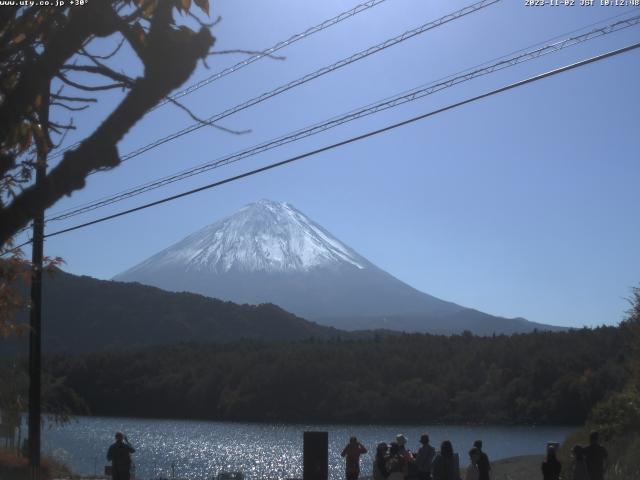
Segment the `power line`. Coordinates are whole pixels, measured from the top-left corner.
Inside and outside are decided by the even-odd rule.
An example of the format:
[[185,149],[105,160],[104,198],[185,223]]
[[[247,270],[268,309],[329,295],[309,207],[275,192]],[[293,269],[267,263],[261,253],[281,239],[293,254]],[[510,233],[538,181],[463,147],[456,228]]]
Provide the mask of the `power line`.
[[[2,257],[8,254],[17,252],[23,247],[32,243],[33,239],[32,238],[14,247],[13,247],[4,251],[0,253],[0,257]],[[27,229],[23,229],[22,231],[23,231]]]
[[123,156],[121,160],[123,162],[135,157],[158,146],[204,127],[238,112],[246,109],[282,93],[329,73],[400,43],[432,29],[497,3],[502,0],[482,0],[478,2],[437,19],[405,32],[397,36],[345,58],[328,66],[323,67],[315,71],[260,95],[240,104],[207,118],[205,123],[198,122],[137,149]]
[[88,222],[47,234],[45,237],[52,237],[129,214],[213,188],[260,173],[349,144],[395,129],[480,100],[531,83],[568,71],[618,55],[631,51],[640,47],[640,42],[558,68],[490,91],[467,99],[373,131],[296,156],[256,169],[212,183],[133,208],[110,215]]
[[[176,100],[196,91],[197,90],[245,67],[263,58],[271,56],[276,52],[296,42],[335,25],[360,13],[387,1],[388,0],[369,0],[320,23],[290,37],[249,57],[244,60],[226,68],[167,97],[149,110],[150,112],[168,103],[172,100]],[[72,149],[80,145],[81,142],[77,142],[53,153],[50,158],[56,158],[62,155],[68,150]]]
[[[305,83],[325,74],[331,72],[410,38],[424,32],[487,7],[502,0],[482,0],[411,30],[406,31],[402,34],[332,64],[275,89],[208,118],[205,123],[199,122],[179,131],[164,137],[122,156],[121,162],[126,161],[156,147],[238,112]],[[98,171],[92,171],[90,176]]]
[[492,64],[485,63],[431,83],[349,112],[326,121],[262,143],[244,150],[201,165],[124,191],[107,197],[57,213],[47,220],[48,222],[62,220],[106,206],[161,187],[211,170],[295,141],[308,137],[354,120],[410,102],[466,81],[504,69],[599,37],[636,25],[640,23],[640,14],[591,31],[531,50],[518,50],[518,55],[501,57],[499,61]]
[[[236,64],[214,74],[170,96],[169,98],[175,100],[183,97],[229,74],[237,71],[244,67],[276,52],[300,40],[332,26],[382,3],[387,0],[370,0],[342,13],[315,26],[309,28],[303,32],[293,35],[286,40],[279,42],[273,46]],[[171,100],[166,99],[157,105],[154,109],[166,104]]]
[[[290,82],[207,118],[204,122],[198,122],[171,134],[165,136],[126,154],[121,157],[121,162],[127,161],[163,144],[176,139],[239,112],[256,105],[280,94],[367,57],[435,28],[485,8],[502,0],[482,0],[413,29],[405,31],[404,33],[331,64]],[[93,171],[89,175],[97,172]]]

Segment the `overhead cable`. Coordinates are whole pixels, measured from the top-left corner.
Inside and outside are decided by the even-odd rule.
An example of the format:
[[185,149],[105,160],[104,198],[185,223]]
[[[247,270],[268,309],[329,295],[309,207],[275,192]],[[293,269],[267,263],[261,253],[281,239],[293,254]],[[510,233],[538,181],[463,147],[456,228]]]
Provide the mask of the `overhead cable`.
[[[170,96],[170,99],[175,100],[183,97],[227,75],[235,72],[263,58],[267,57],[288,46],[298,41],[339,23],[360,13],[378,5],[387,0],[370,0],[356,6],[351,9],[344,12],[315,26],[311,27],[300,33],[293,35],[286,40],[278,42],[273,46],[266,49],[244,60],[222,70]],[[157,108],[171,101],[166,99],[153,108]]]
[[216,122],[267,100],[348,65],[368,57],[423,33],[497,3],[502,0],[482,0],[473,4],[405,32],[397,36],[338,61],[260,95],[209,117],[202,122],[197,122],[187,127],[158,139],[121,156],[121,162],[127,161],[159,146],[207,126],[212,125]]
[[331,150],[375,136],[395,129],[480,100],[571,70],[640,48],[640,42],[602,54],[540,74],[510,84],[447,106],[425,113],[391,125],[360,135],[278,162],[218,181],[155,201],[87,222],[44,235],[46,238],[59,235],[100,223],[188,196],[279,167]]
[[106,206],[167,185],[258,154],[266,151],[316,134],[349,122],[416,100],[461,83],[549,54],[557,52],[565,48],[583,43],[596,38],[636,25],[640,23],[640,14],[585,33],[548,44],[538,48],[518,51],[516,55],[505,57],[491,64],[485,64],[413,89],[333,118],[296,131],[215,160],[139,186],[128,189],[119,193],[56,213],[47,218],[47,222],[62,220]]
[[[388,0],[369,0],[320,23],[290,37],[249,57],[244,60],[215,73],[169,96],[150,109],[149,112],[154,110],[172,101],[183,97],[232,73],[234,73],[247,66],[263,58],[272,56],[276,52],[316,33],[326,29],[380,4]],[[57,151],[49,157],[54,158],[63,155],[66,151],[76,147],[82,142],[77,142]]]

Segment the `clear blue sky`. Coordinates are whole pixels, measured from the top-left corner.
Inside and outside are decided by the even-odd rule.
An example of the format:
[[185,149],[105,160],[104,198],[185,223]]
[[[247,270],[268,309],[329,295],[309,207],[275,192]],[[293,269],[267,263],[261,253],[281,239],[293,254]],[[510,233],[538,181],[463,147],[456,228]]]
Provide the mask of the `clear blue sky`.
[[[230,214],[242,206],[262,198],[290,202],[365,257],[407,283],[430,294],[493,314],[567,326],[614,324],[623,319],[631,287],[640,285],[640,154],[639,116],[640,96],[640,51],[635,51],[457,109],[362,142],[162,206],[47,240],[45,254],[63,256],[68,271],[107,279],[200,228]],[[135,159],[113,171],[92,176],[85,189],[53,206],[49,214],[193,166],[584,26],[634,9],[622,7],[526,7],[523,0],[508,0],[433,30],[220,122],[235,129],[253,129],[249,135],[233,136],[207,127]],[[457,1],[391,0],[282,51],[287,61],[263,60],[184,99],[199,115],[208,116],[472,2]],[[398,121],[535,74],[640,40],[638,26],[459,86],[407,105],[174,185],[97,212],[102,215],[191,188]],[[355,5],[354,1],[220,1],[213,2],[214,14],[223,16],[215,31],[217,49],[263,49]],[[170,105],[145,116],[119,146],[122,154],[191,123],[187,116]],[[66,143],[82,138],[99,122],[120,94],[107,94],[96,108],[75,118],[80,129]],[[196,81],[244,57],[223,55],[211,58],[209,71],[201,66],[189,82]],[[133,74],[139,67],[136,58],[124,51],[117,66]],[[97,213],[50,225],[50,231],[94,218]]]

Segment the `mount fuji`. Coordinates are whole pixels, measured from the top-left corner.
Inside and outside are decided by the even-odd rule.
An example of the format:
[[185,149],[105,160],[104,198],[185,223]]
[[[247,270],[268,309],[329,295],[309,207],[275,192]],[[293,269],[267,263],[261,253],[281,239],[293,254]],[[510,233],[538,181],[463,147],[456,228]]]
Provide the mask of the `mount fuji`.
[[138,282],[172,291],[187,291],[234,302],[254,304],[273,303],[295,314],[322,324],[348,330],[373,329],[379,328],[411,332],[454,333],[466,330],[483,335],[523,332],[558,328],[524,320],[520,318],[510,319],[490,315],[439,299],[415,289],[377,267],[289,204],[264,200],[246,206],[234,214],[200,230],[115,277],[117,281]]

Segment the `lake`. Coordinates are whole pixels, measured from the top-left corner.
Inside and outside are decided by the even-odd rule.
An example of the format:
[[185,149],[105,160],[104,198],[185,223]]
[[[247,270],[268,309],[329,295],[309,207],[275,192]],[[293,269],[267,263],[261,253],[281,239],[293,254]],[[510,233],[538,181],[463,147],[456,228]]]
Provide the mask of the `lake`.
[[172,466],[176,477],[198,480],[208,479],[222,471],[242,471],[248,479],[279,479],[302,476],[302,441],[303,431],[329,431],[329,462],[330,478],[337,480],[344,478],[344,461],[339,455],[351,435],[356,435],[370,452],[361,458],[362,475],[369,475],[376,444],[382,441],[391,442],[399,432],[407,437],[409,450],[416,451],[421,433],[428,433],[436,450],[444,439],[449,439],[460,456],[461,464],[466,464],[467,453],[475,439],[484,440],[484,449],[492,460],[520,455],[544,453],[547,441],[563,441],[575,428],[564,426],[525,427],[521,426],[464,426],[324,425],[306,425],[272,424],[92,417],[74,417],[70,423],[62,426],[48,426],[43,431],[43,451],[64,461],[77,473],[88,475],[103,472],[106,461],[106,451],[116,431],[124,431],[137,452],[133,455],[138,480],[163,476],[171,478]]

